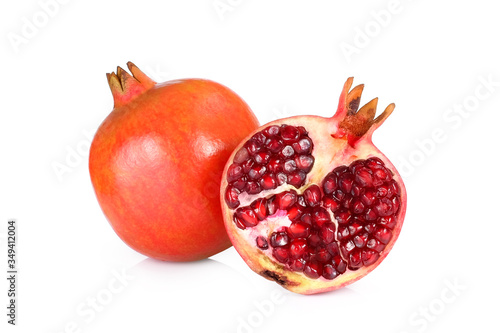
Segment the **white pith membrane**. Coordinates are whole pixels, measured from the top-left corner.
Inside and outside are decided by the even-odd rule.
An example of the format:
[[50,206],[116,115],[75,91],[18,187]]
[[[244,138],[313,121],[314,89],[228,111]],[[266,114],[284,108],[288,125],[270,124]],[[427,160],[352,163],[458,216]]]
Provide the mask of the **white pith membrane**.
[[[339,110],[334,118],[325,118],[314,116],[293,117],[270,123],[257,131],[261,131],[271,125],[287,125],[304,127],[313,143],[313,150],[311,154],[315,159],[312,169],[308,172],[304,185],[299,188],[286,183],[272,190],[266,190],[255,195],[251,195],[244,192],[238,195],[239,206],[234,209],[229,209],[224,199],[225,190],[228,185],[226,175],[229,167],[234,158],[235,153],[231,156],[224,172],[221,190],[222,204],[225,224],[234,246],[247,263],[253,270],[267,278],[275,281],[291,291],[307,294],[316,293],[339,288],[364,276],[376,267],[385,257],[392,247],[399,234],[406,209],[406,202],[401,201],[399,209],[396,215],[397,224],[392,231],[392,237],[380,254],[379,258],[372,264],[352,271],[348,269],[343,273],[331,280],[321,276],[316,279],[311,279],[302,272],[292,271],[286,265],[279,262],[273,257],[273,248],[270,243],[266,250],[256,248],[256,237],[263,236],[268,242],[271,234],[290,226],[291,222],[287,215],[287,211],[278,209],[275,214],[267,217],[256,225],[243,230],[237,227],[233,221],[233,215],[237,208],[249,206],[254,201],[259,198],[269,198],[276,194],[291,190],[297,191],[297,195],[302,195],[307,188],[314,184],[322,188],[322,183],[325,176],[339,166],[349,166],[353,161],[377,156],[393,174],[392,178],[399,184],[401,197],[405,196],[404,184],[393,165],[371,142],[371,135],[378,125],[368,130],[366,134],[359,137],[353,146],[343,134],[339,134],[339,122],[346,116]],[[331,210],[326,209],[335,227],[335,238],[334,242],[340,246],[338,239],[339,224]],[[344,109],[349,103],[349,96],[344,94],[341,99]],[[351,98],[357,98],[357,104],[362,89],[357,86],[353,91],[357,89],[356,94]],[[371,108],[376,107],[376,100],[369,103]],[[347,262],[347,258],[339,251],[340,256]],[[346,84],[345,91],[350,89],[350,84]],[[243,141],[248,141],[249,137]]]

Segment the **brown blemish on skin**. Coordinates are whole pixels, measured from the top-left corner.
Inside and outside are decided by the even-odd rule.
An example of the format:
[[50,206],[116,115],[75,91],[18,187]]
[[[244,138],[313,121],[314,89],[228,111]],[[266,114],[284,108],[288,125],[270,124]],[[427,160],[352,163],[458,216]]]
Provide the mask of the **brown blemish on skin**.
[[269,270],[264,270],[266,271],[261,272],[261,275],[270,280],[274,281],[280,285],[286,288],[288,286],[295,286],[300,284],[296,282],[291,282],[285,277],[274,272]]

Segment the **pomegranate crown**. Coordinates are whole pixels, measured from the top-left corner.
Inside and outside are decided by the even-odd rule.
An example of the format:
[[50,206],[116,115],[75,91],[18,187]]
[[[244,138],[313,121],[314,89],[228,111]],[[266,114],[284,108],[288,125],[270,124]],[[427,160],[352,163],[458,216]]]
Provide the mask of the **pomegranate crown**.
[[116,72],[108,73],[106,74],[109,85],[113,96],[115,108],[125,104],[129,102],[136,97],[140,95],[154,86],[157,83],[151,79],[135,65],[131,61],[127,62],[127,66],[132,75],[118,66]]
[[353,77],[349,77],[345,83],[339,101],[339,105],[336,113],[332,118],[338,125],[338,130],[332,136],[336,138],[346,138],[352,145],[362,137],[366,137],[371,138],[373,133],[388,117],[393,111],[395,107],[394,103],[389,104],[383,112],[375,119],[378,98],[373,99],[358,110],[362,93],[364,87],[363,83],[351,89],[353,81]]

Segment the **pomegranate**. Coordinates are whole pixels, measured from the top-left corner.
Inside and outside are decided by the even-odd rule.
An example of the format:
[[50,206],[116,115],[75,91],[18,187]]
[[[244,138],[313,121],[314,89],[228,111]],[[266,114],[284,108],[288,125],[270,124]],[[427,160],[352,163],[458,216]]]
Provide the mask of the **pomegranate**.
[[158,84],[149,78],[133,64],[129,62],[128,67],[132,75],[118,66],[117,72],[106,75],[114,98],[114,109],[100,126],[92,142],[89,159],[89,168],[91,179],[99,203],[112,228],[127,245],[146,256],[166,261],[191,261],[206,258],[231,246],[224,227],[219,198],[220,181],[225,163],[236,145],[249,133],[259,126],[256,118],[246,103],[230,89],[213,81],[198,79],[176,80]]
[[234,246],[252,270],[294,292],[304,294],[312,294],[338,289],[360,279],[378,266],[392,248],[400,232],[406,209],[406,192],[402,179],[393,165],[372,143],[372,134],[392,112],[395,106],[391,104],[375,119],[377,99],[373,99],[358,111],[363,85],[359,85],[350,90],[354,78],[348,78],[342,91],[337,112],[332,118],[313,116],[298,116],[274,121],[261,127],[249,135],[234,151],[225,167],[221,188],[221,200],[226,229]]

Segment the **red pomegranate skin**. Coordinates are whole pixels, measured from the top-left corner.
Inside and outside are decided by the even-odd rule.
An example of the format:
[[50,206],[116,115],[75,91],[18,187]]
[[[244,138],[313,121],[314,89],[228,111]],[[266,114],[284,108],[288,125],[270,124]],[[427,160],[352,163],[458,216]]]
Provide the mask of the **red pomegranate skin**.
[[219,199],[220,182],[225,163],[236,145],[249,133],[258,127],[258,121],[246,103],[230,89],[213,81],[201,79],[185,79],[156,84],[130,62],[129,67],[134,77],[118,67],[117,74],[107,74],[115,102],[115,107],[99,128],[91,145],[89,160],[89,171],[98,201],[104,213],[117,235],[134,250],[152,258],[169,261],[193,261],[206,258],[228,248],[231,244],[225,231]]

